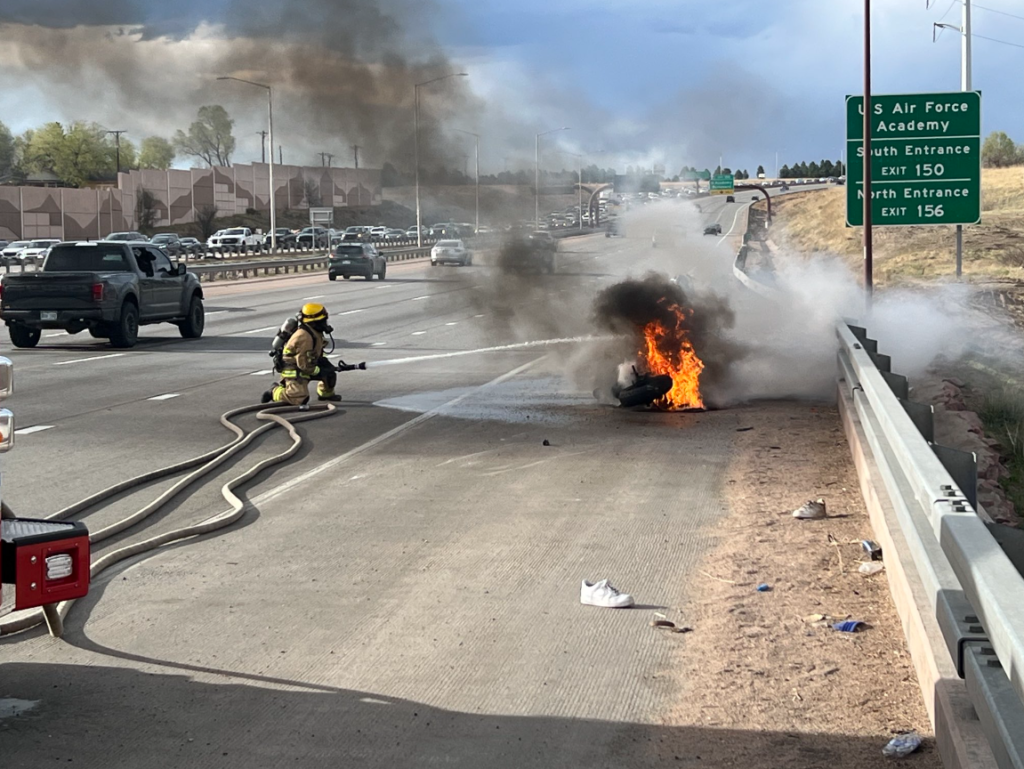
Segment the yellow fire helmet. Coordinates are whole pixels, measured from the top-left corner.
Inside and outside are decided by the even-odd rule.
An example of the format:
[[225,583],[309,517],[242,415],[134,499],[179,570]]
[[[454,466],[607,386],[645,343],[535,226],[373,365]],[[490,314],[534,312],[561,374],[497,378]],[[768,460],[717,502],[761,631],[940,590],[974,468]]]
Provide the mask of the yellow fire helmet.
[[328,314],[324,306],[318,303],[306,303],[301,309],[302,322],[314,322],[320,320],[327,320]]

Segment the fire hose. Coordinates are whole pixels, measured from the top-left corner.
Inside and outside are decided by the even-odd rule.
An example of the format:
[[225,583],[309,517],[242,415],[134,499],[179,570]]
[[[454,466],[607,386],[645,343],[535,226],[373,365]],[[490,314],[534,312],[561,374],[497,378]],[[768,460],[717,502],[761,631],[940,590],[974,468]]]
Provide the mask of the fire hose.
[[[266,469],[286,461],[300,449],[303,438],[294,427],[296,423],[330,416],[337,411],[331,402],[307,407],[251,405],[231,410],[221,415],[219,423],[236,435],[234,439],[221,447],[183,461],[124,480],[48,516],[44,520],[60,521],[87,510],[116,495],[192,468],[199,467],[181,479],[148,504],[121,520],[90,534],[90,543],[94,545],[136,525],[157,512],[183,490],[208,474],[251,444],[259,436],[277,427],[283,427],[292,441],[287,449],[263,460],[222,485],[221,494],[232,508],[199,524],[178,528],[144,540],[117,548],[96,558],[90,566],[90,579],[94,579],[105,570],[129,558],[152,551],[170,543],[207,534],[229,526],[241,519],[246,504],[232,491]],[[52,636],[59,637],[63,634],[63,620],[75,601],[66,601],[59,604],[44,606],[42,610],[0,623],[0,637],[27,630],[45,622]],[[267,423],[248,432],[231,421],[235,417],[256,411],[256,419]],[[5,517],[13,517],[13,511],[3,503],[0,513]]]

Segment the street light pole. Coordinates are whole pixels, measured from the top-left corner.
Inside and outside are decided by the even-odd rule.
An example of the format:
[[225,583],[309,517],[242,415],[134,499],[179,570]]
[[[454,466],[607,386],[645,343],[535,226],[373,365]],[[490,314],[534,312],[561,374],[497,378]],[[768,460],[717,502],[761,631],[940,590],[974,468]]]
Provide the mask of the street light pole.
[[459,129],[453,129],[457,132],[475,137],[475,167],[476,197],[476,210],[475,233],[479,233],[480,221],[480,179],[479,158],[480,138],[479,134]]
[[230,76],[221,76],[216,80],[231,80],[266,89],[268,96],[268,136],[271,149],[268,177],[269,189],[270,223],[271,247],[272,252],[276,252],[276,205],[273,164],[273,147],[274,143],[273,132],[273,120],[272,89],[270,85],[264,84]]
[[541,136],[562,131],[570,130],[569,126],[554,129],[536,134],[535,139],[535,229],[540,229],[539,226],[539,140]]
[[417,238],[417,247],[422,248],[422,228],[419,173],[420,168],[419,157],[418,138],[419,116],[419,89],[424,86],[455,77],[466,77],[469,73],[452,73],[420,83],[414,85],[414,149],[415,183],[416,218]]

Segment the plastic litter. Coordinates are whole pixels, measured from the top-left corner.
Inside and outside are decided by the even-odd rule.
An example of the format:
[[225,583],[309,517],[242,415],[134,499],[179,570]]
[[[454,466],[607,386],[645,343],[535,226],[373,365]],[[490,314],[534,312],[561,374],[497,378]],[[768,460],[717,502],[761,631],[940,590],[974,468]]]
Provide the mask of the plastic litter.
[[551,445],[549,440],[548,439],[544,439],[542,442],[542,445],[546,447]]
[[879,573],[884,569],[884,564],[878,561],[863,562],[857,570],[862,574],[867,575],[871,575]]
[[872,561],[882,560],[882,549],[878,544],[870,540],[862,540],[861,542],[862,548]]
[[816,500],[810,500],[806,502],[800,507],[793,511],[792,516],[795,518],[805,520],[815,520],[827,518],[826,508],[824,500],[820,498]]
[[770,586],[766,583],[762,583],[757,586],[756,590],[759,592],[767,592],[771,590]]
[[919,749],[922,743],[922,738],[915,732],[911,732],[897,736],[892,739],[882,750],[884,756],[892,758],[904,758]]
[[847,620],[845,621],[836,623],[832,625],[833,629],[841,632],[852,633],[858,632],[858,630],[866,624],[862,621],[856,620]]
[[671,629],[676,627],[675,623],[668,620],[660,619],[650,621],[650,626],[656,628],[662,628]]

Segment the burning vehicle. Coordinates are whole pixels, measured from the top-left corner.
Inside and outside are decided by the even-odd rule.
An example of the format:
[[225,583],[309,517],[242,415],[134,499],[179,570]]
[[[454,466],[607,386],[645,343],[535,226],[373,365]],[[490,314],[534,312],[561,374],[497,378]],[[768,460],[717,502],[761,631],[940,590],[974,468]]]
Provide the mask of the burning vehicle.
[[619,366],[615,383],[594,391],[597,398],[608,403],[608,395],[625,408],[645,407],[665,411],[693,411],[707,409],[702,385],[708,366],[697,350],[706,348],[715,358],[712,374],[722,367],[718,358],[735,354],[723,340],[719,331],[732,325],[733,317],[727,306],[715,296],[689,297],[689,280],[669,280],[660,275],[650,274],[641,280],[633,279],[608,287],[598,297],[595,304],[595,320],[625,341],[630,358]]

